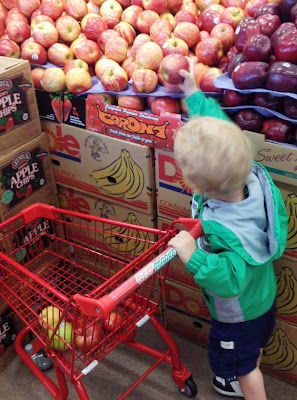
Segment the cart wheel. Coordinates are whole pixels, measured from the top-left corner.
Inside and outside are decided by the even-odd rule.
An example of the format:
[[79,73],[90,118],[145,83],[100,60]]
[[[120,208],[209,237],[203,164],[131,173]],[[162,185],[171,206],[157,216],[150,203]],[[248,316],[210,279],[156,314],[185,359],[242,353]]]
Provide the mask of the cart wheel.
[[197,386],[196,385],[192,378],[192,376],[185,381],[186,389],[180,389],[181,393],[185,395],[186,397],[190,397],[191,398],[196,396],[198,392]]

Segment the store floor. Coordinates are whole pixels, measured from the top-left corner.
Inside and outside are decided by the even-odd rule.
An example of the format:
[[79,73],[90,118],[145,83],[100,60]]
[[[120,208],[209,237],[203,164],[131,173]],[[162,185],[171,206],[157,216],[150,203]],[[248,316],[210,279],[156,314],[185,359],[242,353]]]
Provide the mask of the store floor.
[[[116,400],[149,366],[152,358],[122,345],[113,350],[89,375],[84,377],[82,381],[91,400]],[[0,375],[0,400],[53,400],[49,394],[17,356]],[[212,374],[209,368],[207,358],[207,350],[172,334],[178,345],[180,351],[182,362],[192,373],[198,388],[197,400],[223,400],[227,398],[218,394],[211,387]],[[184,395],[180,394],[171,377],[171,368],[163,362],[128,396],[126,400],[180,400],[187,399]],[[297,387],[270,376],[264,375],[267,391],[268,400],[297,400]],[[138,332],[137,339],[163,351],[164,345],[162,340],[148,322]],[[68,400],[77,400],[78,398],[73,387],[69,384],[69,395]],[[46,375],[52,376],[53,371],[49,370]]]

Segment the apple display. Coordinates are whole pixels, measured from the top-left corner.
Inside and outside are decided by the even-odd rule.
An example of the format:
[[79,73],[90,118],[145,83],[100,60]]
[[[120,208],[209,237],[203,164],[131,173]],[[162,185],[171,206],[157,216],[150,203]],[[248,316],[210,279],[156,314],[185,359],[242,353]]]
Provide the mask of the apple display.
[[137,35],[131,48],[131,56],[135,58],[136,54],[138,50],[144,43],[149,42],[151,41],[151,37],[147,34],[143,34],[141,33]]
[[216,11],[206,9],[206,10],[201,13],[198,18],[197,27],[198,25],[199,30],[203,30],[208,32],[209,33],[211,32],[212,28],[220,22],[221,14]]
[[15,42],[10,39],[0,39],[0,56],[2,56],[14,58],[20,58],[21,51],[19,45]]
[[81,68],[85,70],[86,71],[88,71],[89,66],[88,65],[86,62],[80,59],[74,59],[70,61],[69,61],[64,65],[63,70],[65,74],[71,69],[74,68]]
[[198,60],[198,62],[211,66],[215,66],[220,61],[223,56],[223,46],[219,39],[211,37],[209,37],[199,42],[195,49],[195,54]]
[[114,30],[119,33],[120,36],[125,39],[129,46],[133,44],[136,37],[136,32],[132,25],[124,21],[122,21],[115,25]]
[[259,113],[256,111],[252,109],[244,109],[235,113],[234,120],[239,126],[242,130],[246,130],[260,133],[262,129],[265,118]]
[[256,14],[259,8],[264,5],[269,1],[266,0],[249,0],[246,5],[244,9],[244,10],[247,16],[255,17]]
[[188,48],[190,48],[195,45],[198,41],[200,34],[199,28],[195,24],[188,22],[181,22],[176,25],[176,26],[174,30],[174,35],[175,37],[183,40],[188,46]]
[[159,14],[152,10],[143,10],[139,15],[137,19],[136,26],[140,33],[145,33],[149,34],[150,32],[150,28],[154,22],[160,19]]
[[223,96],[222,99],[222,103],[224,107],[237,107],[241,105],[247,105],[250,98],[249,94],[245,94],[237,91],[231,90],[224,90]]
[[246,42],[243,49],[242,54],[244,61],[260,61],[267,62],[272,53],[272,47],[270,39],[266,36],[262,34],[258,34],[249,38]]
[[272,46],[274,47],[275,44],[280,37],[289,32],[297,30],[295,24],[291,22],[285,22],[287,23],[282,23],[278,29],[272,34],[271,39]]
[[137,27],[137,19],[140,14],[143,10],[142,8],[136,5],[131,5],[124,9],[121,15],[121,20],[127,22],[134,27],[135,30]]
[[9,38],[10,39],[19,44],[31,36],[31,29],[28,23],[27,22],[15,20],[6,25],[6,32]]
[[102,51],[104,52],[105,50],[105,43],[110,39],[121,36],[119,34],[119,33],[112,29],[107,29],[102,32],[101,33],[98,38],[97,43]]
[[297,65],[286,61],[279,61],[274,63],[270,68],[267,75],[267,89],[282,92],[288,92],[297,93]]
[[31,63],[40,64],[46,64],[48,58],[47,53],[47,52],[44,47],[43,47],[39,44],[33,41],[28,41],[26,44],[24,41],[24,45],[21,48],[21,57],[22,59],[27,60]]
[[84,60],[86,63],[91,64],[97,62],[100,56],[100,49],[96,42],[93,41],[89,39],[84,39],[77,44],[74,51],[75,57]]
[[30,18],[35,9],[39,8],[40,6],[41,1],[39,0],[29,0],[31,1],[23,0],[17,0],[16,2],[16,6],[20,13],[21,13],[27,17]]
[[273,52],[278,61],[287,61],[291,63],[296,64],[297,62],[297,30],[293,30],[293,31],[288,32],[280,37],[278,39],[274,45]]
[[64,90],[65,86],[65,74],[61,68],[57,67],[51,67],[53,68],[49,68],[45,69],[42,78],[41,85],[43,89],[44,90],[48,92],[58,92]]
[[177,85],[182,83],[185,79],[179,74],[180,70],[184,70],[189,71],[189,63],[188,59],[184,56],[179,54],[172,54],[165,56],[161,62],[159,71],[162,76],[166,82],[173,85]]
[[103,87],[106,91],[117,92],[123,91],[127,88],[128,84],[128,77],[126,71],[121,67],[115,66],[114,66],[106,68],[102,73],[101,76],[101,83]]
[[109,67],[120,67],[120,66],[116,61],[106,58],[100,58],[95,64],[95,73],[99,80],[101,79],[101,76],[104,70]]
[[261,15],[267,15],[267,14],[280,16],[280,7],[278,3],[276,2],[269,2],[259,7],[256,12],[254,16],[256,19]]
[[235,45],[236,49],[240,52],[242,51],[245,44],[248,39],[249,38],[257,34],[261,34],[261,29],[254,19],[245,18],[245,19],[241,21],[241,22],[235,30]]
[[107,23],[98,15],[99,16],[89,18],[85,24],[84,33],[86,35],[87,39],[94,40],[92,41],[97,42],[99,35],[103,32],[108,29]]
[[133,72],[131,79],[132,79],[132,87],[136,93],[150,93],[154,92],[157,86],[158,82],[158,78],[157,73],[149,69],[143,69],[143,68],[137,70]]
[[141,45],[136,54],[135,59],[136,62],[140,68],[155,70],[157,70],[161,61],[163,58],[163,54],[162,50],[159,45],[153,42],[147,42]]
[[170,54],[180,54],[184,56],[188,56],[189,54],[189,48],[186,42],[182,39],[173,37],[168,39],[163,43],[162,48],[163,55],[166,56]]
[[105,53],[106,57],[115,61],[119,63],[123,62],[127,56],[128,46],[128,45],[127,41],[123,38],[119,36],[120,37],[116,37],[109,40],[105,43]]
[[[62,321],[59,326],[53,339],[52,340],[53,332],[53,331],[49,329],[48,332],[48,336],[50,343],[50,347],[57,351],[66,351],[68,348],[67,344],[71,346],[72,344],[72,337],[73,331],[72,326],[69,322]],[[52,329],[54,328],[53,326]]]
[[31,20],[30,24],[31,32],[39,22],[46,21],[51,22],[55,27],[55,23],[49,16],[43,15],[39,15],[41,16],[37,16],[32,19]]
[[168,96],[161,96],[159,97],[155,97],[153,101],[151,103],[151,109],[153,114],[157,115],[161,115],[161,113],[172,113],[179,114],[181,111],[178,99],[173,98]]
[[219,39],[223,46],[223,50],[224,54],[227,54],[231,47],[233,47],[235,42],[235,33],[233,28],[231,25],[224,23],[220,23],[216,25],[215,25],[210,33],[210,37],[213,37]]
[[49,307],[44,308],[39,315],[39,324],[45,329],[47,329],[49,325],[50,326],[54,326],[58,323],[62,313],[57,307],[51,306],[47,306]]
[[36,42],[40,44],[44,47],[47,48],[54,44],[54,43],[58,42],[59,35],[57,30],[55,26],[53,26],[51,22],[47,21],[42,21],[36,25],[32,32],[32,36],[35,41]]
[[235,67],[232,73],[232,79],[235,87],[241,90],[248,89],[260,88],[265,87],[266,83],[267,75],[269,69],[269,65],[267,63],[258,61],[244,61]]
[[152,24],[150,28],[150,31],[149,35],[153,41],[157,41],[154,39],[156,39],[160,32],[168,33],[170,36],[170,34],[173,30],[173,27],[170,22],[164,19],[159,19]]
[[263,34],[269,37],[271,37],[274,32],[280,27],[281,23],[281,21],[278,15],[266,14],[264,15],[260,15],[256,20],[257,23],[260,27],[262,35]]
[[79,68],[72,68],[66,73],[65,78],[65,85],[68,90],[72,93],[76,94],[80,94],[87,91],[88,90],[92,87],[92,81],[91,76],[88,71],[83,70],[85,69]]
[[218,93],[223,92],[223,89],[219,88],[218,88],[214,85],[214,81],[216,77],[220,76],[223,72],[221,70],[215,67],[213,67],[206,71],[202,76],[200,82],[200,90],[203,92],[214,92]]
[[42,15],[46,15],[52,18],[52,20],[56,21],[63,13],[65,9],[64,6],[64,1],[62,0],[42,0],[41,4],[40,9]]
[[32,76],[33,84],[35,89],[42,89],[42,86],[40,82],[41,82],[44,69],[40,67],[37,67],[32,69]]
[[143,111],[145,108],[145,98],[137,95],[118,95],[117,99],[118,105],[119,106],[123,108],[125,108],[138,111]]
[[238,7],[227,7],[223,12],[220,17],[220,22],[230,24],[235,30],[239,24],[245,17],[246,16],[244,10]]
[[66,14],[71,16],[77,20],[81,20],[88,12],[88,9],[85,0],[64,0],[64,2]]
[[102,340],[103,334],[101,326],[95,323],[89,327],[85,330],[84,335],[80,329],[81,335],[76,335],[76,345],[79,350],[83,353],[87,353],[95,347]]
[[51,63],[57,66],[62,67],[68,62],[74,59],[74,55],[70,47],[62,43],[56,43],[49,47],[49,48],[47,52],[48,60]]
[[291,123],[287,121],[282,120],[278,118],[272,118],[263,122],[263,126],[261,130],[261,133],[265,135],[265,139],[275,141],[277,142],[288,143],[293,132],[293,127]]

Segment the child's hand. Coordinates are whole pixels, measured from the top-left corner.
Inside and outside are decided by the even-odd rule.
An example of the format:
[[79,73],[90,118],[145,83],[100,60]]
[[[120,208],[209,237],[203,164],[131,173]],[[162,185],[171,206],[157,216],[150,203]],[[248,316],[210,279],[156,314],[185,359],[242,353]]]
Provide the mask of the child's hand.
[[189,67],[189,72],[185,70],[180,70],[180,75],[185,78],[183,83],[179,85],[179,88],[184,92],[186,97],[190,96],[191,95],[197,91],[198,89],[196,82],[194,68],[194,62],[190,57],[186,57],[189,63],[190,69]]
[[196,242],[189,232],[185,231],[180,231],[175,237],[170,240],[168,244],[174,247],[176,250],[179,257],[184,264],[188,264],[187,263],[197,248]]

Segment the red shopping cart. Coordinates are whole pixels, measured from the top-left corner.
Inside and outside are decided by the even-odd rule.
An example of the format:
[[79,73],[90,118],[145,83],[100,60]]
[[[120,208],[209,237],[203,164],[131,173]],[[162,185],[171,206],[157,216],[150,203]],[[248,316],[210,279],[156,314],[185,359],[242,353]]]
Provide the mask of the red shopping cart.
[[[182,393],[189,397],[196,397],[197,389],[191,374],[181,362],[177,345],[157,317],[169,261],[177,255],[175,249],[167,246],[168,241],[178,232],[173,223],[164,231],[73,212],[38,203],[29,207],[0,225],[0,295],[15,311],[26,325],[17,335],[15,346],[18,354],[53,397],[57,400],[68,399],[68,388],[66,378],[74,386],[80,400],[89,400],[87,392],[81,381],[83,376],[93,370],[100,361],[121,343],[152,356],[157,361],[118,399],[123,399],[162,362],[170,365],[172,377]],[[38,368],[24,349],[23,342],[29,332],[35,337],[33,344],[35,353],[43,348],[53,362],[57,382],[53,381]],[[135,331],[149,320],[169,348],[165,352],[161,352],[135,340]],[[193,236],[198,237],[203,231],[195,219],[195,226],[190,229]],[[193,219],[178,220],[188,228],[193,225]]]

